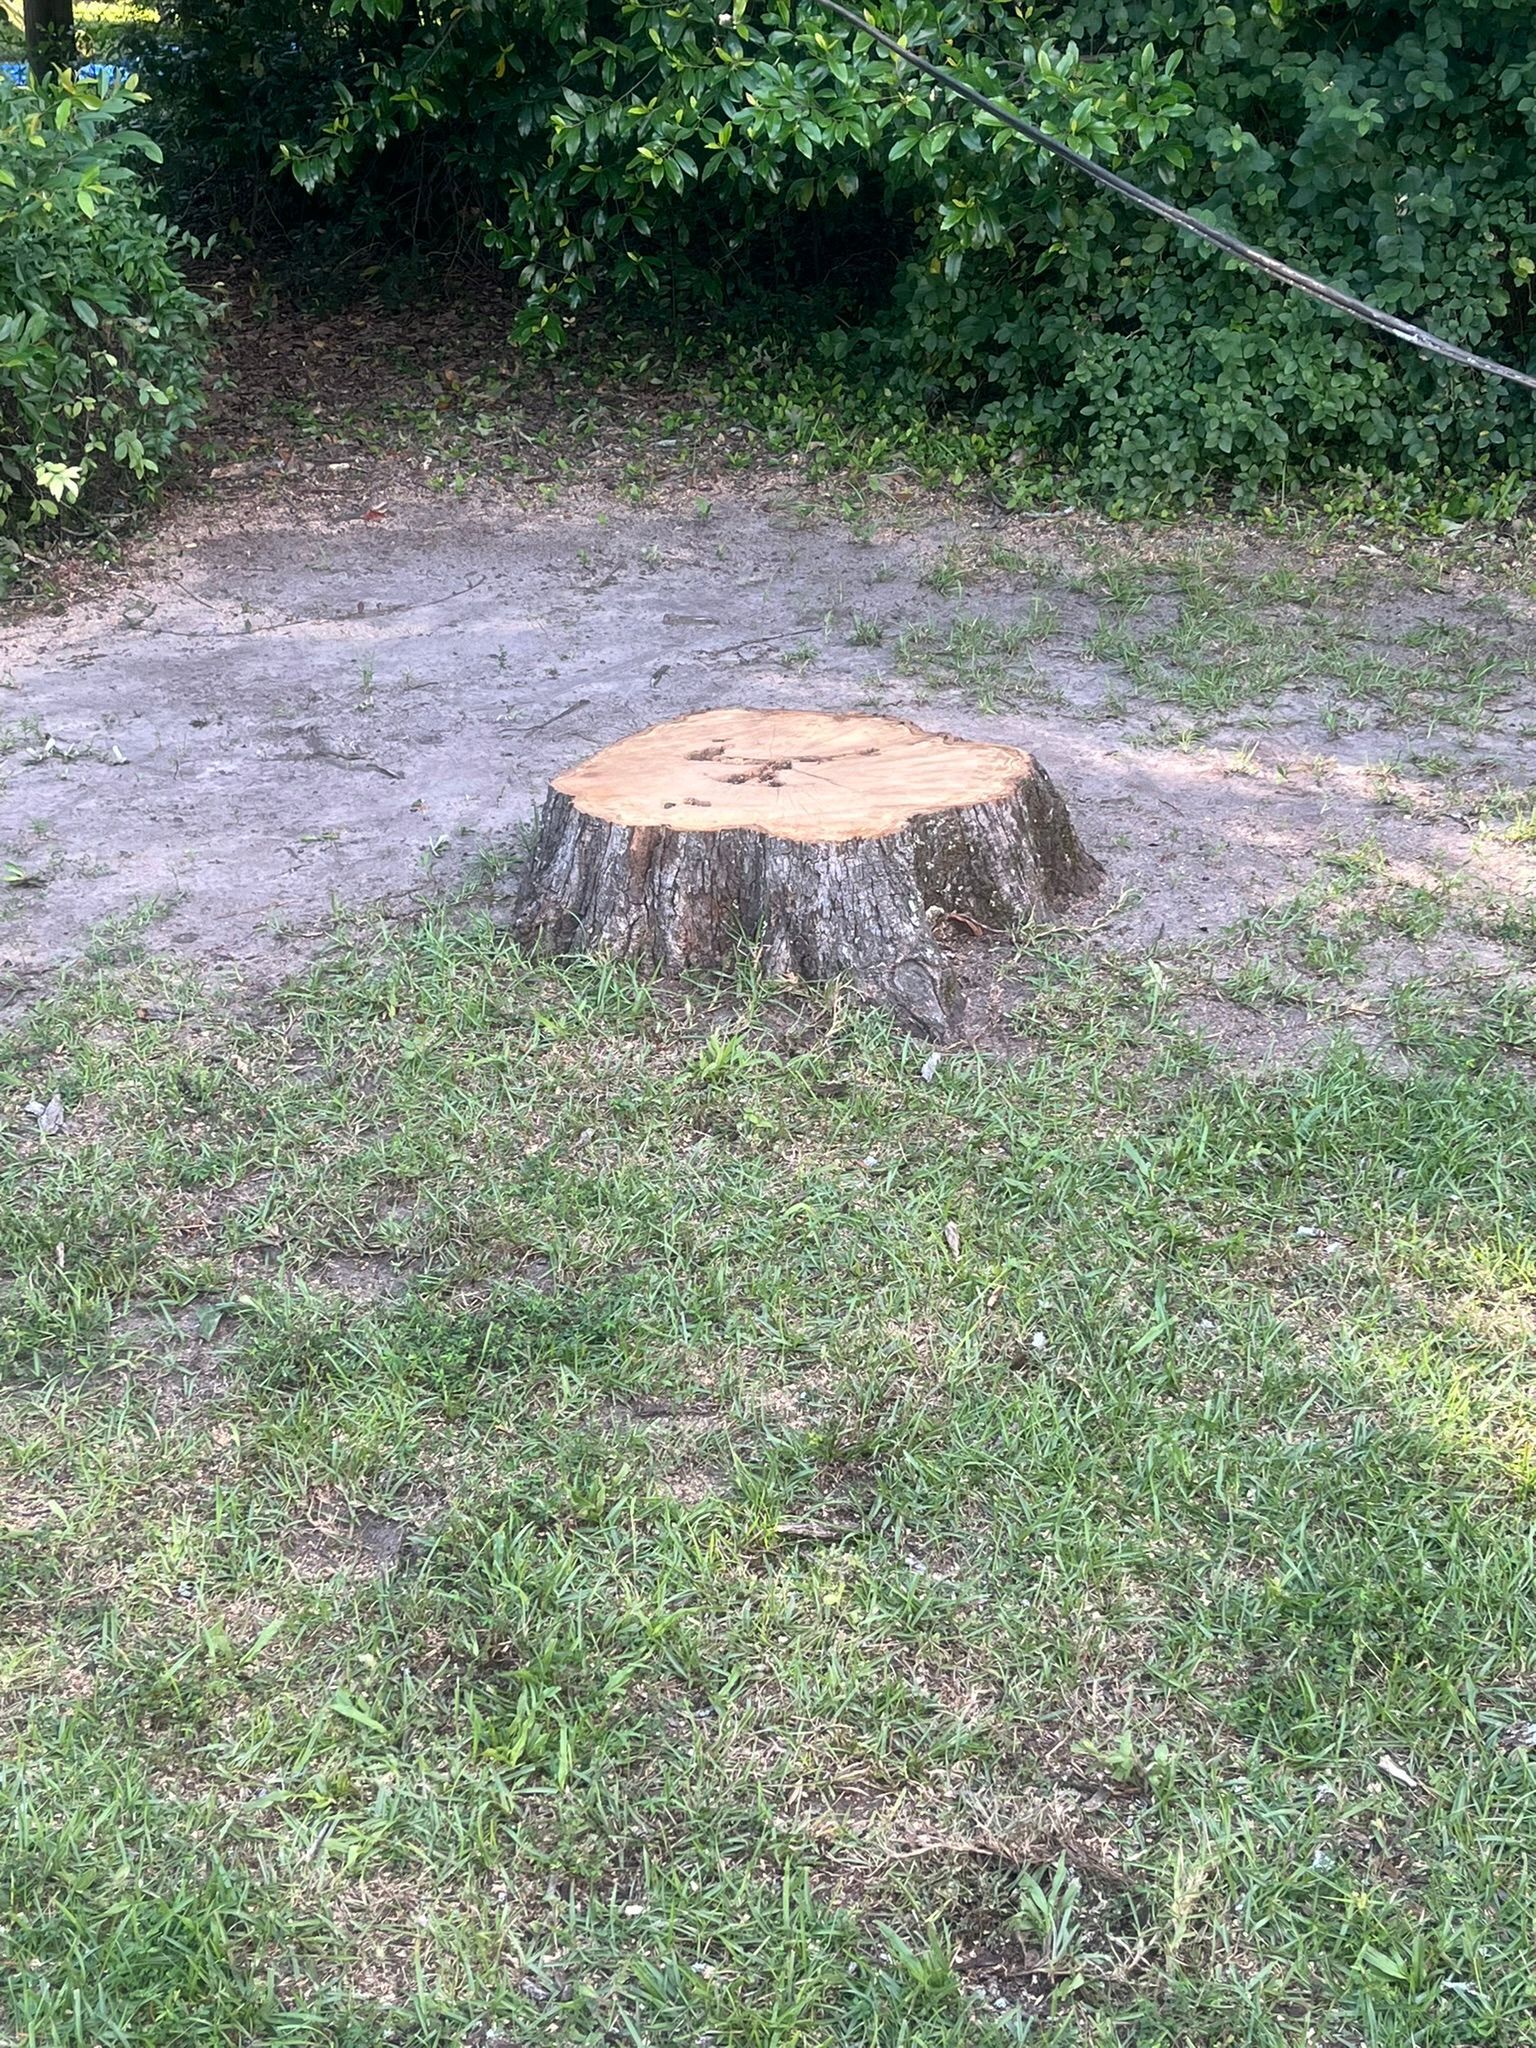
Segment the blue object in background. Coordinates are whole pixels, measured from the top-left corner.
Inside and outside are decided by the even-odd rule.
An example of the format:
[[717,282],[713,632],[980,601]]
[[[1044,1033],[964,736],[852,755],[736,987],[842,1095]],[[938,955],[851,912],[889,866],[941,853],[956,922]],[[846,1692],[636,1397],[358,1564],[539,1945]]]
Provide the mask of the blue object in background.
[[[76,76],[99,81],[105,85],[111,85],[132,75],[131,68],[121,64],[89,62],[74,67]],[[24,61],[0,61],[0,80],[24,87],[28,82],[28,68]]]

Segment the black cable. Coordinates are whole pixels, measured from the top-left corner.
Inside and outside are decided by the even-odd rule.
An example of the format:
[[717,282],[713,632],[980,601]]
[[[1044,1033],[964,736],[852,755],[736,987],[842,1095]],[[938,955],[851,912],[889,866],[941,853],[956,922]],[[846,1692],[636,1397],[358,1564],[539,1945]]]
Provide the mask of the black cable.
[[948,91],[974,105],[1037,146],[1085,173],[1100,185],[1295,290],[1428,353],[1536,391],[1536,376],[1473,352],[1297,270],[1264,251],[1202,221],[1071,148],[877,28],[837,0],[815,2]]

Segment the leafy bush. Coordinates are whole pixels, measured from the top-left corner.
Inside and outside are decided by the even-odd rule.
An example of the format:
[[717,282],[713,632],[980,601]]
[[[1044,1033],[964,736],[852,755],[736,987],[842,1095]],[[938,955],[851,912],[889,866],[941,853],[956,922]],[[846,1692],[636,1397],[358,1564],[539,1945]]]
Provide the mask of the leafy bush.
[[14,554],[18,531],[74,505],[99,507],[148,486],[198,409],[208,323],[208,307],[182,280],[176,258],[194,245],[149,208],[133,158],[158,159],[157,145],[121,123],[142,98],[129,83],[104,84],[76,78],[38,90],[0,83],[0,547]]
[[[260,143],[308,190],[417,174],[483,214],[487,237],[528,293],[522,336],[554,338],[593,293],[636,285],[707,303],[766,276],[792,281],[811,244],[875,251],[874,295],[827,336],[848,372],[902,405],[962,410],[1052,460],[1070,462],[1113,502],[1194,501],[1222,481],[1253,491],[1350,475],[1389,479],[1402,494],[1524,469],[1536,455],[1536,414],[1528,395],[1434,363],[1268,284],[1102,191],[936,91],[805,1],[681,0],[480,0],[263,0],[237,11],[210,0],[170,0],[185,105],[211,72],[249,82],[263,110]],[[968,75],[1048,129],[1295,262],[1476,348],[1529,361],[1536,258],[1536,73],[1526,0],[1249,0],[1241,8],[1207,0],[880,0],[871,18],[931,54],[956,52]],[[237,153],[254,135],[232,108],[223,150]]]
[[147,125],[167,149],[165,179],[182,217],[239,245],[281,248],[287,266],[316,282],[331,274],[353,280],[365,269],[374,288],[418,267],[406,258],[461,245],[485,256],[482,234],[495,168],[473,165],[474,137],[460,137],[449,119],[409,128],[358,157],[345,180],[297,182],[284,168],[283,143],[321,130],[351,82],[406,62],[408,34],[400,22],[331,8],[326,0],[177,0],[160,9],[160,24],[137,39],[150,100]]

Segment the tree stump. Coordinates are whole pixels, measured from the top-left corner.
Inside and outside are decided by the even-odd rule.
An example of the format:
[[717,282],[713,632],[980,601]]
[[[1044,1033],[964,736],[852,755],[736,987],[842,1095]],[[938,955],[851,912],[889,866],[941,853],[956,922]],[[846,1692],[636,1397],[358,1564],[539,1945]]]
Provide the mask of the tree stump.
[[1103,871],[1078,843],[1064,801],[1030,753],[925,731],[908,722],[859,714],[724,709],[697,713],[649,728],[604,749],[552,781],[514,913],[521,931],[566,951],[578,945],[671,971],[722,967],[743,942],[757,946],[770,974],[813,981],[842,977],[927,1030],[943,1032],[952,1018],[957,944],[1007,933],[1043,904],[1089,892]]

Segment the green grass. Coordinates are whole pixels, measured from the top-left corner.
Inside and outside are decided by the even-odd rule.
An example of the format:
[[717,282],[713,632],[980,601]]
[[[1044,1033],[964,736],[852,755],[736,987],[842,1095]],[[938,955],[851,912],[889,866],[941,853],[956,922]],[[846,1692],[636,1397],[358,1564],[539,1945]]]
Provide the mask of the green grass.
[[1536,797],[1529,792],[1517,794],[1505,793],[1502,799],[1490,807],[1502,815],[1505,821],[1496,828],[1507,843],[1518,846],[1536,846]]
[[[1529,635],[1505,619],[1453,623],[1421,616],[1418,602],[1390,580],[1360,590],[1343,569],[1314,573],[1299,565],[1256,572],[1252,560],[1219,540],[1196,554],[1168,553],[1137,562],[1097,561],[1093,544],[1083,545],[1077,565],[1041,557],[1029,568],[1042,587],[1025,614],[967,610],[920,620],[894,642],[897,669],[930,689],[957,688],[987,711],[1055,695],[1025,652],[1035,642],[1075,639],[1083,656],[1108,672],[1096,715],[1123,718],[1134,708],[1179,713],[1177,724],[1158,718],[1151,736],[1196,745],[1233,717],[1260,724],[1284,699],[1306,698],[1324,734],[1331,739],[1372,726],[1467,739],[1508,706],[1530,661]],[[952,544],[932,559],[919,581],[939,596],[961,603],[973,585],[1027,566],[1005,550]],[[1507,828],[1514,842],[1536,830],[1521,811]],[[1079,615],[1063,628],[1063,601]]]
[[[530,967],[488,923],[435,920],[341,946],[304,987],[257,1002],[144,963],[82,984],[0,1047],[0,1329],[7,1386],[0,1449],[0,2006],[11,2038],[30,2044],[646,2043],[656,2048],[991,2048],[1002,2042],[1452,2048],[1526,2040],[1536,1988],[1536,1647],[1529,1303],[1536,1280],[1536,1102],[1503,1024],[1458,1037],[1422,998],[1389,1067],[1342,1043],[1307,1066],[1247,1079],[1178,1023],[1163,975],[1041,954],[1012,1064],[950,1051],[935,1071],[881,1017],[737,986],[683,1003],[602,966]],[[43,1140],[22,1107],[59,1091],[68,1124]]]
[[1048,701],[1055,694],[1037,672],[1026,651],[1032,644],[1049,637],[1055,629],[1057,615],[1049,604],[1036,596],[1025,618],[1000,621],[987,616],[959,616],[944,622],[922,622],[900,633],[893,650],[893,663],[900,674],[914,678],[928,690],[956,688],[989,713],[1027,699]]
[[[1381,845],[1373,839],[1356,846],[1336,846],[1321,853],[1321,872],[1296,895],[1276,901],[1236,926],[1234,935],[1244,942],[1274,947],[1287,967],[1329,980],[1351,982],[1364,972],[1368,947],[1379,941],[1406,940],[1422,946],[1453,924],[1453,912],[1462,909],[1463,885],[1454,877],[1433,882],[1411,882],[1397,877]],[[1456,928],[1487,933],[1490,919],[1500,924],[1514,916],[1515,906],[1498,900],[1471,910]]]
[[1473,734],[1515,686],[1525,657],[1521,647],[1495,635],[1422,622],[1380,642],[1367,623],[1288,572],[1273,572],[1244,590],[1220,572],[1194,563],[1179,585],[1172,623],[1154,628],[1129,623],[1131,610],[1111,602],[1102,614],[1084,651],[1118,669],[1144,698],[1174,706],[1203,722],[1200,731],[1242,707],[1271,705],[1288,693],[1305,691],[1316,698],[1324,730],[1334,737],[1372,721]]

